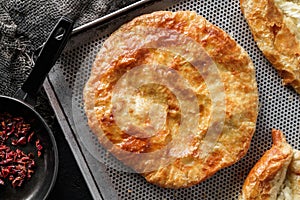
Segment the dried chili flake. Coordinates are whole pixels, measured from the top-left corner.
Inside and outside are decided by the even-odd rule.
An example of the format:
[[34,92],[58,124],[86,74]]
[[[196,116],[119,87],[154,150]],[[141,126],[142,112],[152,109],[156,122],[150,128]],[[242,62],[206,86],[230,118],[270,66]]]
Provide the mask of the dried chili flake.
[[17,142],[18,145],[25,145],[27,142],[26,137],[23,136],[19,138]]
[[10,171],[9,168],[2,168],[1,173],[1,177],[5,178],[9,175]]
[[31,142],[34,134],[34,130],[32,133],[30,133],[27,139],[28,144],[30,142]]
[[36,145],[37,150],[40,151],[44,148],[43,147],[40,143],[40,141],[38,138],[35,143]]
[[18,186],[19,188],[21,186],[24,180],[24,179],[20,177],[16,177],[12,182],[12,185],[14,188]]

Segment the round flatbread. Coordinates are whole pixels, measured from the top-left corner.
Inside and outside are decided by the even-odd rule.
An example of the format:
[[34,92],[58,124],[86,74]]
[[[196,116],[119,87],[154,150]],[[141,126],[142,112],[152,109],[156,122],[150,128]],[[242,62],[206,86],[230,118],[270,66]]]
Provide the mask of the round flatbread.
[[300,93],[300,19],[300,2],[297,0],[263,0],[259,1],[249,0],[240,0],[242,11],[250,27],[251,31],[258,46],[266,57],[278,71],[283,80],[283,85],[290,85],[295,89],[297,93]]
[[90,77],[84,88],[84,103],[89,125],[98,138],[100,143],[117,158],[144,176],[147,181],[165,188],[179,188],[192,186],[215,174],[219,170],[233,164],[245,155],[249,147],[255,128],[258,111],[258,95],[254,67],[247,53],[225,32],[194,12],[185,11],[175,12],[160,11],[138,17],[122,26],[109,37],[104,43],[94,62]]

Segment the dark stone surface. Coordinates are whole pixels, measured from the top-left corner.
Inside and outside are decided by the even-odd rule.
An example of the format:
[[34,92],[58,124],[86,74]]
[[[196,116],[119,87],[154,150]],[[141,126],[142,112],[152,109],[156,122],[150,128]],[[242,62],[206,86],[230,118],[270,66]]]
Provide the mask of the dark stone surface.
[[55,137],[57,144],[58,148],[59,160],[59,169],[57,179],[55,185],[48,198],[48,200],[88,200],[93,199],[91,195],[84,179],[72,153],[61,129],[54,114],[53,110],[50,105],[49,101],[44,91],[43,90],[38,97],[36,109],[42,116],[46,121],[50,127]]

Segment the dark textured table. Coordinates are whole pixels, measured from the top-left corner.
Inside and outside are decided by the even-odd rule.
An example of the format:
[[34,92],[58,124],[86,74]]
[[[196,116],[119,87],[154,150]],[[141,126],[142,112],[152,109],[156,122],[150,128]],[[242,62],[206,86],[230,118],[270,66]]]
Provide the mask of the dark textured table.
[[41,91],[41,93],[38,97],[36,109],[43,117],[47,122],[52,130],[56,140],[58,148],[59,160],[59,167],[57,179],[53,189],[50,194],[48,200],[55,200],[88,200],[92,199],[92,197],[84,179],[72,153],[61,129],[54,114],[53,110],[51,107],[44,91]]

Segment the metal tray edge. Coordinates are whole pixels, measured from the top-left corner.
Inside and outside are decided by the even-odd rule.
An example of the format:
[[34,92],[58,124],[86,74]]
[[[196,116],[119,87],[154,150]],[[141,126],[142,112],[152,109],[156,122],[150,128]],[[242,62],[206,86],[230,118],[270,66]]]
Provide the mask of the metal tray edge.
[[77,34],[90,28],[94,27],[94,26],[99,24],[100,23],[104,23],[102,22],[108,21],[114,18],[119,15],[121,15],[125,13],[131,11],[129,10],[134,9],[147,3],[149,3],[157,0],[141,0],[137,2],[129,5],[123,8],[117,10],[111,13],[99,18],[85,24],[73,29],[72,33],[71,34],[72,36]]
[[80,149],[79,145],[75,138],[74,134],[70,127],[70,126],[67,121],[66,117],[61,107],[53,89],[49,80],[47,76],[43,86],[48,97],[51,105],[53,109],[64,134],[69,145],[73,153],[75,159],[81,171],[90,191],[93,198],[99,200],[104,200],[98,188],[94,179],[93,178],[89,168],[87,165],[82,152]]

